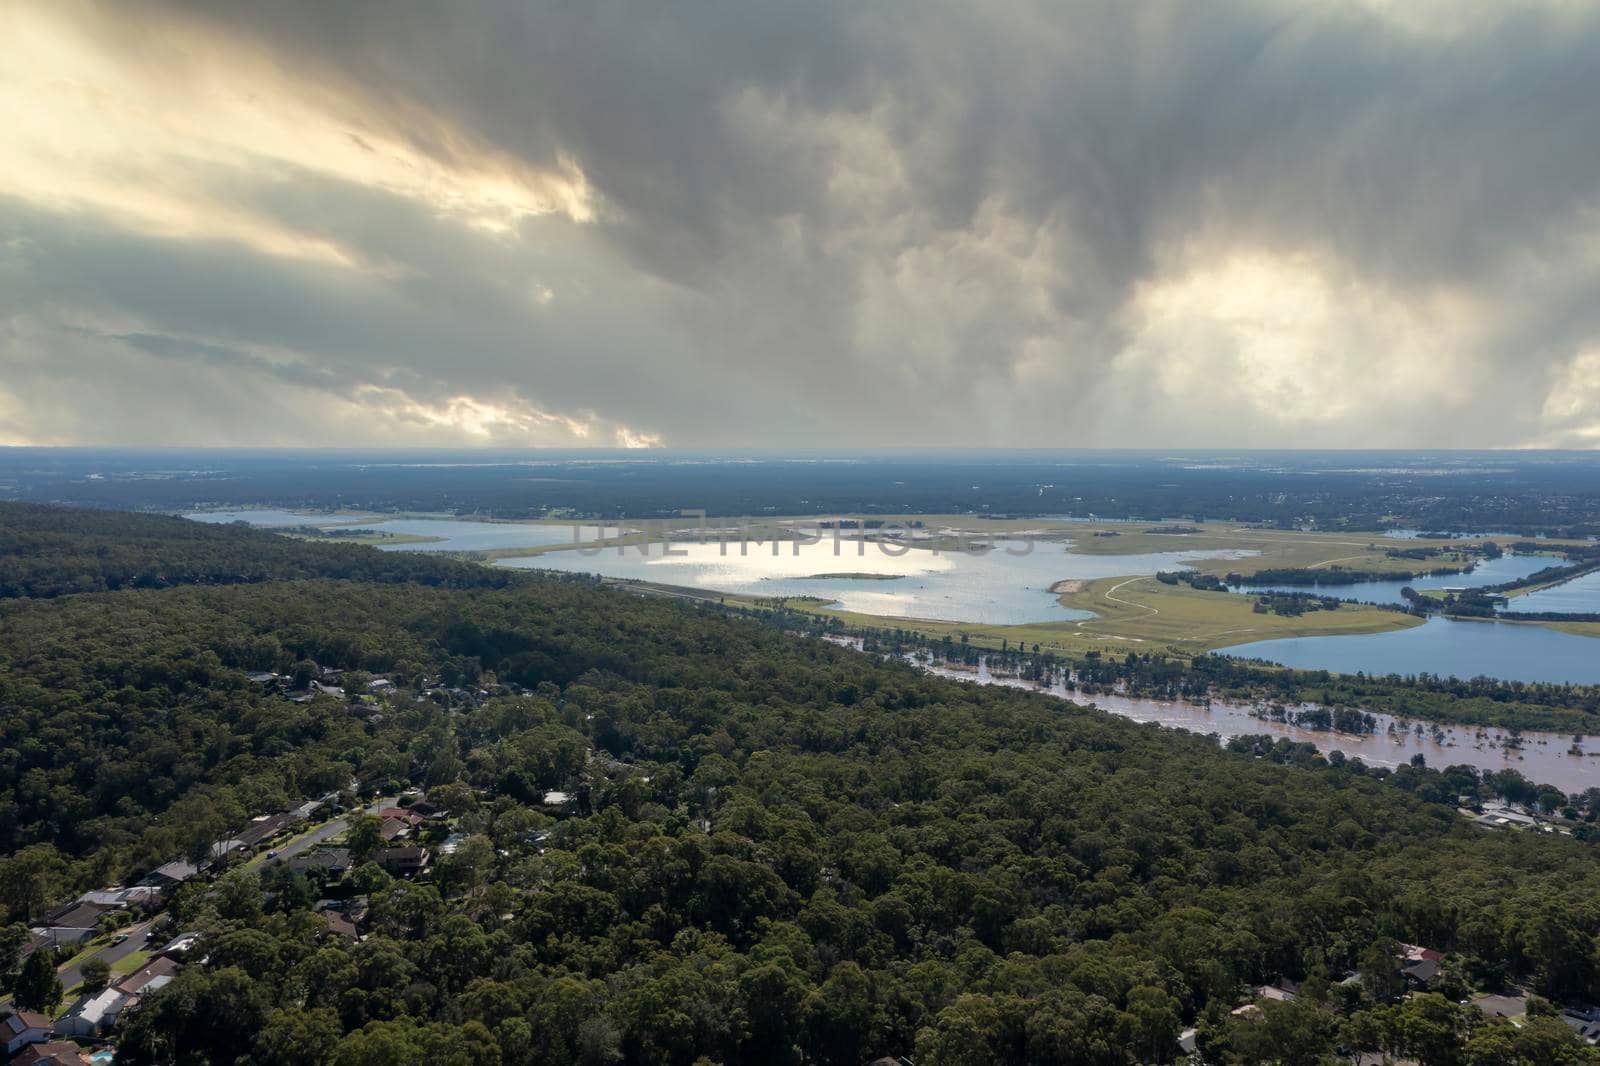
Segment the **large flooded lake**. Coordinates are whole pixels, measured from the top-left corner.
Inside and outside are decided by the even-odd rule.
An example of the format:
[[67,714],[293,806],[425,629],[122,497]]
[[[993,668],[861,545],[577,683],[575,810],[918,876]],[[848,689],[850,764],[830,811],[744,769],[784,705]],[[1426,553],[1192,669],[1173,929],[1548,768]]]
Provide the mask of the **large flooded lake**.
[[[983,554],[859,541],[826,537],[816,542],[748,543],[741,555],[739,543],[674,544],[670,556],[662,545],[562,551],[500,561],[503,566],[596,574],[734,594],[820,598],[845,610],[882,616],[998,625],[1088,619],[1091,613],[1062,607],[1049,587],[1057,581],[1151,575],[1207,558],[1241,558],[1251,552],[1166,552],[1132,555],[1079,555],[1061,541],[1008,539]],[[1422,626],[1376,634],[1281,639],[1233,646],[1223,652],[1297,667],[1349,673],[1494,677],[1529,682],[1600,683],[1600,641],[1533,625],[1432,619]],[[299,525],[356,528],[440,538],[435,542],[383,545],[383,550],[456,551],[549,547],[617,534],[617,528],[556,522],[482,522],[445,517],[389,518],[351,514],[308,514],[281,510],[253,509],[192,514],[188,517],[207,522],[241,521],[278,528]],[[1336,597],[1395,603],[1405,583],[1417,588],[1492,585],[1531,573],[1556,561],[1549,557],[1509,555],[1483,562],[1469,574],[1313,588]],[[1511,600],[1511,611],[1600,611],[1599,573]]]
[[1600,641],[1530,624],[1483,621],[1460,621],[1434,617],[1417,627],[1374,634],[1288,638],[1262,641],[1219,649],[1223,654],[1268,660],[1292,667],[1350,673],[1415,675],[1425,673],[1462,678],[1487,676],[1516,681],[1600,684]]
[[1564,583],[1510,598],[1502,613],[1513,615],[1520,613],[1600,613],[1600,571],[1595,571]]
[[1198,558],[1239,558],[1248,552],[1170,552],[1115,556],[1074,554],[1060,542],[1001,539],[987,552],[944,551],[843,540],[837,554],[831,538],[813,543],[779,542],[775,555],[771,544],[727,544],[685,544],[672,546],[680,555],[666,555],[662,544],[649,545],[646,555],[637,547],[603,549],[593,553],[566,551],[503,561],[503,565],[587,573],[723,592],[770,597],[815,596],[850,611],[897,617],[989,624],[1001,624],[1088,619],[1092,613],[1063,607],[1049,590],[1056,581],[1154,573],[1179,569]]
[[1245,594],[1264,591],[1306,592],[1346,600],[1368,603],[1404,604],[1401,589],[1409,586],[1419,591],[1452,588],[1479,588],[1523,578],[1545,568],[1559,564],[1559,560],[1548,556],[1505,554],[1499,558],[1483,560],[1467,573],[1422,576],[1403,581],[1377,581],[1342,584],[1294,585],[1239,585],[1234,590]]

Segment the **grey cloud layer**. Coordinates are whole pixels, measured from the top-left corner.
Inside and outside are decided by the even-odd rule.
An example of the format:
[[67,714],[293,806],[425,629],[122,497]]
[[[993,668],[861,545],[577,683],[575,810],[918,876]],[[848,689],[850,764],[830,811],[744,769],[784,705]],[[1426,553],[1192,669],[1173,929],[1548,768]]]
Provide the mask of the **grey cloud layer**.
[[219,236],[141,232],[111,208],[66,210],[24,194],[0,199],[0,439],[224,443],[568,442],[574,431],[691,445],[853,444],[1600,445],[1600,435],[1600,167],[1600,11],[1574,4],[1353,6],[1333,3],[1082,4],[321,4],[141,4],[91,9],[76,25],[162,61],[162,42],[189,28],[217,47],[270,56],[357,138],[389,136],[447,171],[582,172],[594,217],[526,216],[502,230],[475,225],[424,196],[289,162],[214,164],[185,176],[231,213],[335,247],[343,262],[312,262]]

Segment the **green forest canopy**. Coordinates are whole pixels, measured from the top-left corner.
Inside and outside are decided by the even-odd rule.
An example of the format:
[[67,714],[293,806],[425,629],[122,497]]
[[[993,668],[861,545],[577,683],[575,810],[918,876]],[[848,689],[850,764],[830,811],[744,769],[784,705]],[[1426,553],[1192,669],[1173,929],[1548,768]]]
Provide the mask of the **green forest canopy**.
[[[1337,1045],[1384,1047],[1435,1063],[1591,1061],[1559,1019],[1539,1018],[1515,1032],[1437,995],[1392,1002],[1379,983],[1329,986],[1349,969],[1380,970],[1397,939],[1447,950],[1455,989],[1519,981],[1562,1002],[1600,996],[1600,862],[1588,843],[1528,834],[1486,834],[1456,817],[1433,770],[1380,774],[1284,745],[1257,757],[1221,751],[1212,739],[1137,724],[1025,692],[960,685],[703,606],[639,598],[583,581],[523,577],[478,588],[454,562],[276,540],[228,527],[193,540],[166,520],[69,512],[29,511],[19,539],[1,508],[6,568],[36,590],[163,584],[0,603],[0,902],[14,922],[74,890],[139,874],[234,820],[356,780],[373,792],[420,784],[445,797],[469,843],[421,883],[367,875],[372,909],[360,944],[327,939],[304,891],[279,890],[269,907],[253,874],[187,887],[173,905],[179,925],[205,931],[206,956],[124,1021],[126,1060],[277,1063],[860,1062],[887,1052],[939,1063],[1172,1061],[1180,1027],[1196,1023],[1212,1061],[1321,1063]],[[470,686],[504,681],[524,689],[454,712],[402,690],[377,717],[328,696],[298,705],[248,682],[250,670],[288,671],[302,662]],[[1309,980],[1307,993],[1252,1020],[1230,1014],[1249,986],[1281,975]],[[583,790],[584,812],[554,821],[528,798],[552,787]],[[118,550],[121,521],[138,550]]]

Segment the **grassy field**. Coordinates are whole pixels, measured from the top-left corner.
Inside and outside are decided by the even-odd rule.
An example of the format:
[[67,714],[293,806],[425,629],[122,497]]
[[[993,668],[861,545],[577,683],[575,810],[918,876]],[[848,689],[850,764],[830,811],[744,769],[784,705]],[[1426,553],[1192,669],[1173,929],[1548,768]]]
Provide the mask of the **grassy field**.
[[1058,598],[1064,606],[1093,611],[1098,618],[1077,624],[1077,629],[1163,644],[1179,652],[1205,651],[1240,643],[1284,637],[1382,632],[1420,624],[1420,620],[1404,613],[1348,603],[1333,611],[1316,611],[1293,617],[1254,611],[1254,597],[1196,590],[1185,585],[1170,586],[1148,577],[1096,580],[1079,591],[1065,593]]
[[835,610],[814,602],[790,601],[789,606],[826,616],[839,617],[850,625],[913,630],[941,640],[946,635],[985,647],[1039,645],[1042,650],[1080,654],[1090,651],[1119,654],[1134,650],[1186,656],[1251,641],[1288,637],[1382,632],[1420,624],[1420,619],[1398,612],[1354,605],[1292,617],[1254,612],[1252,598],[1164,585],[1153,578],[1106,578],[1059,596],[1063,606],[1093,611],[1095,619],[1010,625],[988,625],[885,617]]
[[1541,624],[1553,629],[1576,635],[1596,638],[1600,638],[1600,622],[1546,622]]
[[[1386,553],[1390,549],[1428,547],[1453,548],[1449,541],[1402,541],[1371,534],[1328,534],[1248,528],[1222,523],[1207,523],[1196,526],[1199,532],[1187,534],[1154,534],[1120,524],[1087,528],[1089,532],[1073,537],[1073,551],[1085,555],[1115,555],[1178,551],[1189,552],[1249,550],[1260,554],[1240,559],[1197,560],[1192,566],[1201,572],[1222,575],[1232,572],[1248,574],[1257,570],[1290,568],[1321,569],[1341,568],[1374,571],[1402,572],[1466,565],[1473,559],[1455,552],[1422,560],[1389,557]],[[1114,536],[1098,536],[1094,533],[1118,533]]]

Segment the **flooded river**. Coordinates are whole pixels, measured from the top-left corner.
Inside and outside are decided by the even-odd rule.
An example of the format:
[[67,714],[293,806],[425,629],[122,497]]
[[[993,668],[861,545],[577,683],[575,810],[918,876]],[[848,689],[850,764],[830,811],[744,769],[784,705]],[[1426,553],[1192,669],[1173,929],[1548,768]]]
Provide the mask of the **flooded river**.
[[[1600,786],[1600,737],[1590,737],[1576,747],[1571,735],[1522,731],[1517,737],[1503,729],[1443,725],[1373,713],[1377,730],[1367,735],[1311,729],[1275,718],[1267,706],[1211,701],[1210,705],[1073,691],[1058,682],[1050,687],[1010,676],[995,676],[983,663],[975,670],[909,660],[920,668],[938,676],[981,684],[1001,685],[1055,696],[1141,722],[1217,736],[1222,742],[1240,735],[1267,735],[1311,744],[1326,755],[1336,750],[1373,766],[1397,767],[1422,754],[1428,766],[1437,769],[1459,764],[1470,765],[1485,773],[1512,768],[1535,782],[1552,784],[1569,793]],[[847,638],[829,638],[832,642],[859,648],[859,642]],[[1289,711],[1312,710],[1309,704]]]

